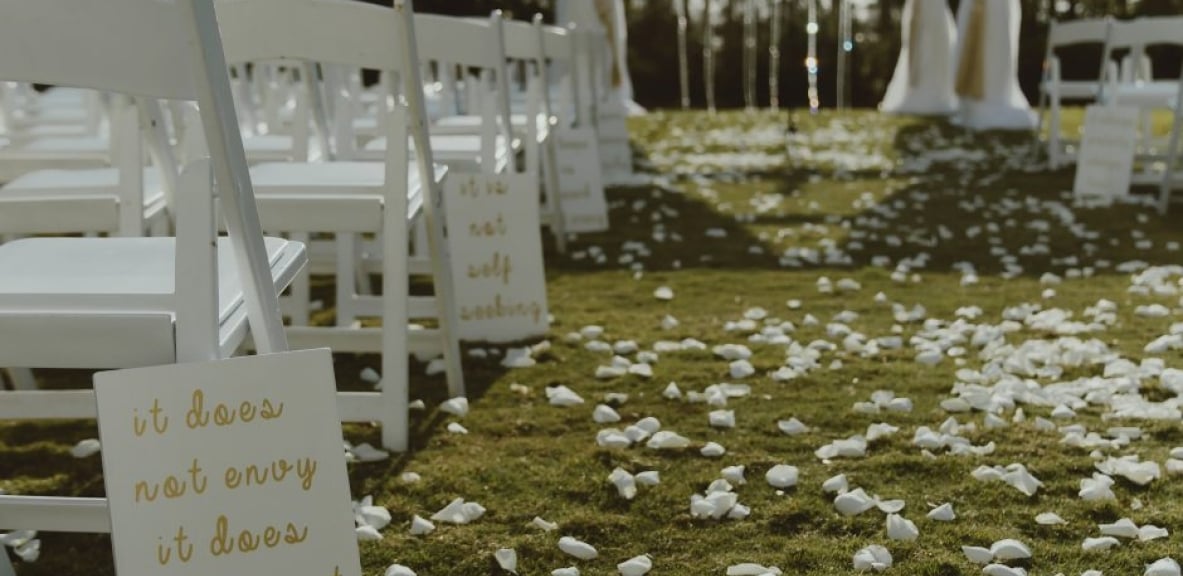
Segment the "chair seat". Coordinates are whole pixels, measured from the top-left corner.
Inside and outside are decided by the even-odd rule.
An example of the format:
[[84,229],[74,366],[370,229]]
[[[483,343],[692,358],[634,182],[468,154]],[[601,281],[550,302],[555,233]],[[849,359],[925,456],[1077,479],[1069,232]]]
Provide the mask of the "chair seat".
[[5,139],[0,138],[0,182],[7,182],[34,170],[57,168],[83,169],[110,166],[110,141],[104,136],[47,136],[28,138],[11,134]]
[[[115,168],[99,168],[97,169],[63,170],[40,170],[27,173],[0,187],[0,198],[9,199],[21,197],[55,199],[83,196],[108,196],[118,203],[119,170]],[[144,202],[146,207],[159,205],[165,200],[162,180],[159,171],[155,168],[149,167],[144,169],[143,178]]]
[[13,136],[26,139],[33,138],[61,138],[84,137],[91,135],[89,130],[85,125],[79,124],[56,124],[49,123],[45,124],[36,124],[23,128],[14,131]]
[[[430,137],[433,159],[450,167],[464,172],[475,172],[480,170],[482,137],[476,134],[436,135]],[[511,157],[504,137],[499,135],[496,140],[495,158],[497,163],[494,171],[501,171],[508,163]],[[386,153],[386,137],[375,139],[367,143],[364,150],[371,153]],[[521,143],[515,140],[512,144],[515,150]],[[412,152],[415,146],[411,143]]]
[[1179,81],[1155,81],[1132,84],[1121,84],[1117,86],[1114,96],[1115,103],[1150,108],[1174,108],[1179,90]]
[[44,136],[13,142],[0,149],[0,160],[23,160],[27,159],[38,160],[47,158],[70,157],[88,158],[106,161],[109,155],[110,142],[107,138],[99,136]]
[[[249,160],[261,162],[273,162],[289,160],[293,159],[294,147],[294,136],[283,134],[267,134],[265,135],[243,135],[243,141],[244,149]],[[315,139],[311,139],[309,145],[309,156],[312,160],[320,157],[319,144]]]
[[[174,288],[175,238],[29,238],[0,245],[0,269],[6,272],[0,276],[0,314],[52,314],[113,312],[122,313],[175,313]],[[218,261],[219,287],[219,321],[225,323],[243,304],[244,295],[228,237],[219,239]],[[265,242],[273,277],[279,290],[285,287],[305,263],[306,256],[303,244],[278,238],[266,238]]]
[[[453,134],[457,133],[464,134],[478,133],[483,121],[483,117],[479,115],[457,115],[440,118],[432,125],[431,130],[432,134]],[[527,123],[527,114],[511,114],[511,125],[516,128],[524,128]]]
[[[480,133],[483,117],[476,115],[458,115],[441,118],[431,127],[431,135],[476,135]],[[529,116],[525,114],[511,114],[511,124],[516,136],[522,135],[526,130]],[[544,141],[549,132],[550,124],[546,116],[539,114],[536,118],[536,126],[539,142]]]
[[[1068,99],[1086,99],[1095,100],[1100,93],[1100,87],[1097,81],[1092,81],[1080,80],[1078,81],[1061,81],[1056,85],[1061,98]],[[1051,88],[1051,83],[1045,82],[1042,86],[1043,92],[1048,92]]]
[[[250,167],[251,177],[257,199],[266,200],[275,195],[326,195],[330,196],[382,195],[386,177],[384,164],[377,162],[346,162],[294,163],[264,163]],[[416,217],[423,208],[423,196],[419,173],[415,165],[411,164],[408,171],[407,191],[408,199],[408,220]],[[435,165],[435,176],[437,185],[446,176],[447,167]]]
[[34,108],[22,111],[12,121],[19,127],[43,125],[66,126],[86,124],[88,118],[86,110],[82,108],[82,102],[73,103],[63,102],[48,102],[41,99]]

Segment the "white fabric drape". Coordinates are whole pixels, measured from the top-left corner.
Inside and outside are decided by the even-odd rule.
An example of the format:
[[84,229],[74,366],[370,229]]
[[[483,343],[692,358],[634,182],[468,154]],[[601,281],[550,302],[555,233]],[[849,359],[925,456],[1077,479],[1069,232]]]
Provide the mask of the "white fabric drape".
[[880,107],[885,112],[903,114],[932,115],[948,115],[957,111],[957,99],[953,90],[953,76],[955,68],[954,51],[956,44],[957,28],[946,0],[906,0],[902,20],[902,47],[895,71]]
[[597,11],[596,3],[605,2],[612,4],[612,25],[614,29],[609,34],[609,38],[615,43],[610,47],[605,48],[603,71],[606,77],[604,81],[610,83],[613,63],[618,67],[619,77],[618,94],[631,113],[644,113],[643,109],[634,102],[632,85],[627,64],[627,27],[623,0],[558,0],[556,4],[556,21],[563,25],[574,22],[579,28],[597,29],[604,30],[605,26]]
[[[957,120],[967,127],[975,130],[990,129],[1034,129],[1036,117],[1020,88],[1017,77],[1019,38],[1021,18],[1020,0],[962,0],[958,12],[958,55],[960,55],[975,2],[985,1],[985,19],[982,56],[978,73],[982,74],[983,93],[980,99],[962,96]],[[961,57],[954,60],[959,66]]]

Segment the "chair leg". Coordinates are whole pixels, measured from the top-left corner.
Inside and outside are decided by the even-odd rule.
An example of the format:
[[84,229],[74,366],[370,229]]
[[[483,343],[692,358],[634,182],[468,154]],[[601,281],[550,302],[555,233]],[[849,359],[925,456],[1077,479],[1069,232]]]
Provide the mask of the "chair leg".
[[416,220],[414,227],[414,239],[411,253],[414,258],[421,259],[430,257],[429,243],[428,236],[429,232],[425,220],[421,218]]
[[1174,186],[1173,177],[1179,154],[1180,140],[1183,136],[1179,133],[1183,130],[1183,110],[1177,110],[1176,116],[1166,155],[1164,173],[1161,185],[1158,210],[1163,216],[1169,211],[1170,199]]
[[1047,91],[1041,88],[1037,112],[1037,123],[1032,138],[1031,153],[1037,157],[1042,141],[1042,132],[1045,126],[1045,119],[1047,115]]
[[561,254],[567,254],[567,236],[565,228],[565,222],[562,209],[561,190],[557,160],[557,145],[552,131],[545,144],[542,172],[546,203],[549,209],[550,229],[555,238],[557,251]]
[[[367,244],[364,237],[358,236],[354,246],[354,265],[355,289],[357,294],[368,296],[373,294],[371,287],[370,278],[371,271],[365,256]],[[376,250],[380,250],[380,246],[382,239],[379,237],[375,243],[371,245],[371,249]]]
[[37,385],[35,378],[31,369],[27,368],[7,368],[9,378],[14,390],[37,390]]
[[341,327],[349,327],[356,318],[353,305],[357,292],[356,288],[357,280],[355,267],[357,255],[356,247],[357,239],[357,234],[338,232],[335,239],[337,252],[336,259],[336,326]]
[[1058,98],[1052,100],[1049,112],[1048,143],[1048,157],[1049,167],[1054,170],[1059,168],[1062,151],[1061,132],[1061,118]]
[[[409,296],[408,252],[410,248],[404,222],[401,227],[388,223],[383,235],[383,266],[382,286],[383,290],[382,321],[381,395],[384,406],[382,412],[385,416],[381,423],[382,444],[386,449],[405,453],[409,446],[409,391],[410,369],[408,350],[409,330],[408,306]],[[403,219],[406,205],[399,208],[398,217]]]
[[450,255],[444,230],[444,210],[441,204],[429,216],[427,224],[429,235],[428,247],[431,254],[433,288],[438,309],[439,334],[442,341],[445,366],[445,375],[450,397],[466,396],[458,327],[457,305],[455,297]]
[[[290,284],[290,298],[293,305],[290,311],[291,326],[305,326],[309,325],[311,304],[310,285],[310,268],[306,266]],[[302,243],[306,246],[310,246],[309,233],[291,233],[289,239]]]
[[16,576],[15,570],[12,564],[7,551],[5,547],[0,546],[0,576]]

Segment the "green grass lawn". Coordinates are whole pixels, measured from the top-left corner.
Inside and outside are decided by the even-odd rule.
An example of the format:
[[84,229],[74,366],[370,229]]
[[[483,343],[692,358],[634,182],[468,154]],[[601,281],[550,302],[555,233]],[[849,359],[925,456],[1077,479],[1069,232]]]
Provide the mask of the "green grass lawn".
[[[1096,472],[1091,449],[1064,445],[1062,431],[1040,431],[1035,417],[1049,417],[1053,406],[1021,405],[1027,421],[987,430],[983,412],[949,413],[941,407],[965,373],[1058,337],[1052,327],[1022,325],[1002,337],[1009,346],[984,351],[967,340],[935,365],[917,363],[916,341],[950,327],[963,307],[979,306],[981,315],[960,325],[1000,325],[1005,310],[1026,303],[1072,312],[1071,321],[1089,321],[1084,311],[1104,298],[1116,304],[1116,320],[1097,331],[1077,335],[1135,363],[1156,357],[1180,368],[1181,352],[1145,353],[1143,347],[1180,319],[1178,294],[1151,296],[1131,293],[1126,261],[1158,266],[1180,263],[1178,211],[1165,218],[1137,201],[1100,209],[1072,207],[1072,169],[1046,173],[1033,163],[1028,135],[969,134],[939,122],[895,119],[861,111],[842,115],[656,113],[631,123],[639,164],[651,177],[646,185],[610,191],[612,231],[578,238],[567,255],[546,254],[554,344],[535,367],[506,371],[494,359],[465,361],[472,411],[461,420],[435,410],[444,395],[442,379],[416,377],[411,391],[429,407],[413,414],[413,451],[385,462],[349,465],[354,498],[370,495],[394,515],[382,541],[360,545],[366,574],[382,574],[390,563],[406,564],[422,576],[498,574],[493,551],[515,548],[521,574],[543,574],[573,564],[585,575],[616,574],[616,564],[639,554],[651,554],[654,575],[721,574],[741,561],[775,565],[791,575],[850,575],[852,554],[871,543],[886,546],[895,558],[888,574],[945,576],[982,573],[960,550],[1014,537],[1031,547],[1033,558],[1011,563],[1041,575],[1101,570],[1108,575],[1141,575],[1145,564],[1178,553],[1183,527],[1183,485],[1168,473],[1144,487],[1118,477],[1112,501],[1086,502],[1079,498],[1080,481]],[[74,460],[69,447],[98,433],[93,422],[0,424],[0,489],[22,494],[102,495],[100,459]],[[1183,439],[1179,421],[1110,418],[1110,407],[1093,402],[1055,425],[1079,425],[1104,435],[1111,426],[1139,426],[1144,435],[1127,446],[1101,450],[1105,457],[1134,454],[1161,464]],[[603,326],[603,341],[633,340],[645,351],[658,342],[697,338],[708,350],[661,352],[650,378],[633,375],[604,380],[593,375],[612,358],[565,337],[587,325]],[[44,534],[41,559],[16,566],[21,575],[112,574],[107,537]],[[839,514],[821,483],[838,473],[870,494],[907,501],[902,515],[916,523],[921,536],[914,542],[890,541],[878,509],[851,518]],[[751,516],[741,520],[693,519],[689,502],[733,465],[745,465],[748,484],[734,487]],[[651,417],[693,441],[690,449],[600,448],[596,432]],[[977,427],[960,433],[974,445],[996,444],[989,456],[926,455],[911,440],[920,426],[936,429],[950,417]],[[725,382],[749,384],[751,395],[727,401],[737,420],[734,429],[712,428],[707,414],[721,408],[661,396],[671,381],[685,393]],[[1083,552],[1083,539],[1100,535],[1097,525],[1124,518],[1169,529],[1170,536],[1147,542],[1128,540],[1106,552]],[[488,513],[468,526],[440,525],[427,537],[408,534],[412,515],[428,517],[457,496],[481,503]],[[885,421],[900,431],[869,443],[866,457],[821,461],[814,450]],[[1044,484],[1033,497],[1000,482],[981,482],[970,476],[977,467],[1021,463]],[[606,478],[617,466],[630,472],[659,471],[661,482],[625,501]],[[749,345],[756,374],[738,381],[709,347],[727,343]],[[747,312],[758,328],[792,322],[791,345],[750,342],[751,330],[731,329]],[[852,409],[881,389],[912,400],[913,411],[866,414]],[[1056,375],[1022,376],[1035,387],[1104,375],[1105,363],[1085,363]],[[337,375],[341,388],[365,388],[358,375],[375,357],[339,356]],[[848,330],[872,339],[900,335],[904,347],[863,354],[846,346]],[[607,393],[625,393],[620,424],[596,424],[591,412]],[[800,467],[799,484],[781,493],[764,482],[765,471],[778,463]],[[1183,400],[1153,377],[1134,379],[1145,399],[1177,407]],[[812,346],[818,367],[788,381],[770,375]],[[580,562],[558,550],[559,536],[573,536],[599,548],[599,559]],[[549,406],[544,389],[562,383],[587,400],[576,407]],[[46,386],[88,386],[87,372],[38,372]],[[897,322],[892,304],[924,307],[928,321]],[[819,292],[820,277],[858,282],[857,291]],[[939,523],[924,517],[931,507],[951,502],[957,520]],[[379,443],[377,429],[346,426],[348,441]],[[789,437],[776,424],[792,416],[811,427],[808,433]],[[1158,303],[1171,310],[1165,317],[1137,316],[1136,307]],[[1045,527],[1034,522],[1041,512],[1056,512],[1068,523]],[[698,452],[709,441],[726,447],[726,455],[709,459]],[[560,526],[548,534],[530,523],[536,515]],[[653,297],[661,285],[675,291],[670,302]],[[445,431],[451,421],[463,422],[467,436]],[[911,263],[901,282],[892,276],[901,262]],[[1064,278],[1061,284],[1040,283],[1048,271]],[[419,483],[401,482],[403,472],[419,473]],[[662,328],[667,314],[679,325]]]

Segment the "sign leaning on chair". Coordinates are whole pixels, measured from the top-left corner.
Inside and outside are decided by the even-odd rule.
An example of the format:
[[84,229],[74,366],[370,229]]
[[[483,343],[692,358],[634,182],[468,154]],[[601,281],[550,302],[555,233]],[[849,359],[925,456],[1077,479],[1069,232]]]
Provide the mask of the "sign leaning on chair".
[[95,379],[105,483],[109,502],[116,569],[120,576],[236,574],[302,574],[330,576],[361,576],[330,353],[325,349],[241,358],[201,364],[185,364],[97,373]]
[[564,229],[567,233],[580,234],[606,231],[609,227],[607,204],[604,191],[599,146],[595,129],[588,127],[560,128],[556,134],[557,142],[562,215],[564,219]]
[[1128,196],[1138,135],[1138,110],[1134,108],[1095,105],[1087,107],[1083,138],[1078,158],[1073,190],[1076,200],[1088,203],[1108,205],[1116,199]]
[[509,342],[544,336],[548,330],[548,308],[540,229],[536,175],[528,173],[480,174],[451,174],[445,182],[446,218],[452,275],[454,279],[459,338],[470,341]]

